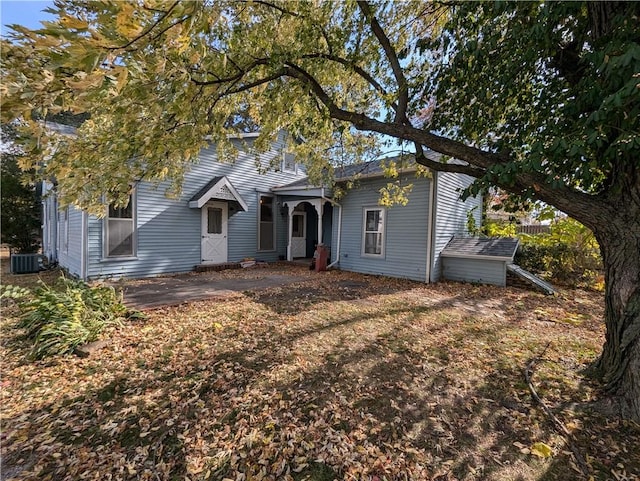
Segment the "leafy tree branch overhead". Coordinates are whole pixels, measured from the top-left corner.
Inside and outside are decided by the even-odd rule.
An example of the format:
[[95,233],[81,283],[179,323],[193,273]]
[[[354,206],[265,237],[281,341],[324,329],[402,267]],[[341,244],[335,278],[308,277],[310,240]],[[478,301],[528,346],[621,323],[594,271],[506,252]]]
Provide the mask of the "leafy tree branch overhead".
[[[467,2],[346,2],[212,1],[83,2],[59,0],[53,10],[58,19],[35,32],[16,26],[12,41],[3,43],[3,120],[23,118],[34,135],[31,150],[34,164],[47,152],[51,157],[42,171],[59,179],[63,199],[89,208],[99,206],[106,191],[110,200],[123,199],[132,181],[143,180],[165,182],[170,190],[179,189],[183,173],[208,138],[217,142],[221,153],[230,153],[226,137],[238,128],[238,113],[262,130],[257,145],[263,147],[282,128],[306,142],[292,147],[317,179],[332,166],[327,149],[338,139],[359,155],[363,142],[377,133],[414,144],[418,162],[434,170],[465,172],[478,178],[474,192],[495,184],[521,197],[544,200],[592,228],[602,248],[607,280],[607,340],[597,369],[609,390],[622,400],[626,412],[640,419],[640,131],[640,46],[638,42],[639,4],[635,2]],[[65,110],[91,113],[74,138],[45,143],[46,130],[33,118]],[[424,153],[427,148],[458,159],[463,163],[437,163]]]

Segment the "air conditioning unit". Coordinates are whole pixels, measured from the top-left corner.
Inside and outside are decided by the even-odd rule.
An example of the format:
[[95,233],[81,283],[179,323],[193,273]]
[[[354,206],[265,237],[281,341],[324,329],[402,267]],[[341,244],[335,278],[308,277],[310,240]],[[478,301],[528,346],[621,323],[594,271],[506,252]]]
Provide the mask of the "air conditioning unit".
[[40,271],[42,254],[11,254],[10,261],[11,273],[13,274],[36,273]]

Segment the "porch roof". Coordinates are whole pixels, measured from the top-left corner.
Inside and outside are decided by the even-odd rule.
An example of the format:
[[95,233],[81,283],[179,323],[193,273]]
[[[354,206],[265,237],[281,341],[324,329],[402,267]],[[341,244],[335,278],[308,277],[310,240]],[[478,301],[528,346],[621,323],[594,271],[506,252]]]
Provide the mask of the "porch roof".
[[285,185],[270,189],[275,193],[282,195],[286,195],[306,197],[325,197],[326,193],[326,187],[310,185],[308,183],[308,177]]
[[247,211],[248,207],[246,203],[242,198],[226,176],[218,176],[220,177],[215,177],[198,191],[189,201],[189,208],[200,208],[210,200],[213,199],[217,199],[236,202],[242,210]]

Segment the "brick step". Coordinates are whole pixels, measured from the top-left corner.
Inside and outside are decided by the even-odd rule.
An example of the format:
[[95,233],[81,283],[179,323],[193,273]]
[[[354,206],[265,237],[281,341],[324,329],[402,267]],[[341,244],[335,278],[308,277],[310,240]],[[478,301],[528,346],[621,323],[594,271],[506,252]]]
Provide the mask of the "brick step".
[[203,264],[195,266],[194,270],[197,272],[204,272],[219,271],[231,269],[241,269],[241,264],[236,262],[226,262],[228,263],[214,264]]

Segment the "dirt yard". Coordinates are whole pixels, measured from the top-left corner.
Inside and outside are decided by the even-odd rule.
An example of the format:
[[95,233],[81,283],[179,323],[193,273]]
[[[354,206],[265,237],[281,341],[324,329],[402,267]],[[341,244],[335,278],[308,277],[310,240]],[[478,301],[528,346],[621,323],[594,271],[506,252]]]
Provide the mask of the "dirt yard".
[[[603,405],[598,388],[581,373],[597,356],[603,341],[603,294],[584,291],[565,291],[555,298],[523,290],[447,283],[432,285],[338,272],[314,274],[303,267],[281,265],[259,270],[239,270],[201,275],[232,279],[240,276],[297,275],[303,279],[292,284],[149,311],[149,320],[133,322],[108,332],[109,345],[86,359],[73,356],[32,363],[24,358],[29,348],[15,325],[16,308],[4,306],[2,320],[2,479],[34,480],[333,480],[568,480],[572,479],[637,480],[640,476],[640,429],[637,425],[598,414]],[[530,394],[522,371],[531,359],[543,354],[532,378],[539,395],[572,435],[560,435]],[[33,277],[4,275],[3,283],[33,284]]]

